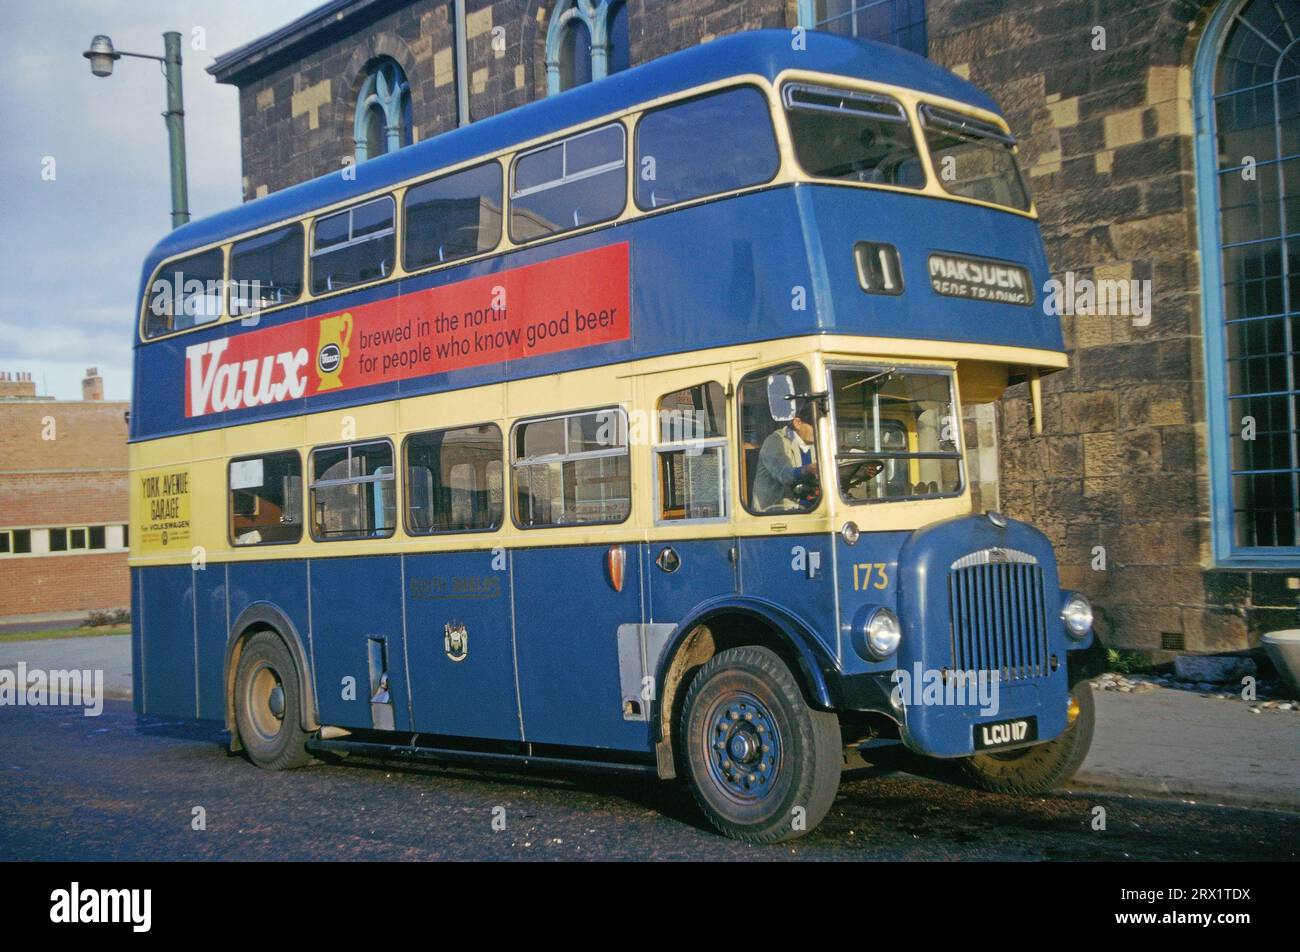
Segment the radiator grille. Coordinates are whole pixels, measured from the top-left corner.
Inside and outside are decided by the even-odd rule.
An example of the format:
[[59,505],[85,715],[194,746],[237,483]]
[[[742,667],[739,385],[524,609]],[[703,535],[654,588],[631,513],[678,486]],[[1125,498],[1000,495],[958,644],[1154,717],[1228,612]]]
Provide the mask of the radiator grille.
[[[1034,561],[1001,561],[967,558],[955,563],[948,577],[953,667],[963,671],[999,671],[1001,680],[1012,681],[1046,676],[1050,673],[1045,602],[1041,567]],[[996,549],[1002,558],[1011,553]]]

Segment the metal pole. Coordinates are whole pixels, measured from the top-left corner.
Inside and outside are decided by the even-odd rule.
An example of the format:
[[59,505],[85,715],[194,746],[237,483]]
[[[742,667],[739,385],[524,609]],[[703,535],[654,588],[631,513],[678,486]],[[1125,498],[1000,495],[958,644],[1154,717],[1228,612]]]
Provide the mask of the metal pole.
[[465,126],[471,122],[469,100],[469,82],[466,28],[467,26],[465,0],[453,0],[455,58],[455,81],[457,96],[458,126]]
[[173,229],[189,222],[186,158],[182,88],[182,78],[181,33],[172,31],[164,33],[165,49],[164,64],[167,86],[167,110],[164,114],[169,138],[171,194],[172,198],[172,223]]

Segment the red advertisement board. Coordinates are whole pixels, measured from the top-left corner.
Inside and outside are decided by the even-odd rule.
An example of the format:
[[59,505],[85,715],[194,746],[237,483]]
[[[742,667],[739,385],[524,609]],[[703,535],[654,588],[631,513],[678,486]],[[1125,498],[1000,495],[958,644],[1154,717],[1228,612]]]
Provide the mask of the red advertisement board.
[[328,391],[357,387],[626,340],[630,336],[628,243],[622,243],[416,292],[280,326],[232,332],[230,336],[186,347],[186,417],[271,404]]

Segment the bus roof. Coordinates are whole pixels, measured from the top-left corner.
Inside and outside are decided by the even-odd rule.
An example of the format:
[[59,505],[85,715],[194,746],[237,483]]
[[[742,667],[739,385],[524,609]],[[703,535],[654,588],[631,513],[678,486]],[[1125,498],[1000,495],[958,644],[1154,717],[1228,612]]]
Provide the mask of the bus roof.
[[791,31],[765,30],[733,34],[653,60],[623,72],[461,127],[356,166],[354,180],[332,172],[172,230],[151,250],[144,265],[145,281],[161,260],[241,233],[307,214],[315,210],[429,172],[501,150],[666,95],[732,76],[754,74],[773,79],[788,68],[818,71],[887,83],[959,101],[992,112],[1000,112],[995,102],[971,84],[926,59],[893,46],[816,31],[805,33],[806,50],[794,50]]

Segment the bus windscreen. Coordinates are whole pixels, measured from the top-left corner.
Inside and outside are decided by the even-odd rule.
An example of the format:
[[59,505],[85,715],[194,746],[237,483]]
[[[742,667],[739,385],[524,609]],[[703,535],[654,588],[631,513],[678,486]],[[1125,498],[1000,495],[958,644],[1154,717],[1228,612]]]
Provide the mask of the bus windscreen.
[[934,169],[942,187],[951,194],[1025,211],[1030,208],[1030,198],[1014,153],[1014,140],[992,124],[968,116],[924,104],[920,109],[921,120]]
[[796,156],[804,171],[811,176],[863,183],[919,188],[925,185],[925,175],[905,109],[896,101],[884,96],[792,82],[783,88],[783,97]]

